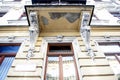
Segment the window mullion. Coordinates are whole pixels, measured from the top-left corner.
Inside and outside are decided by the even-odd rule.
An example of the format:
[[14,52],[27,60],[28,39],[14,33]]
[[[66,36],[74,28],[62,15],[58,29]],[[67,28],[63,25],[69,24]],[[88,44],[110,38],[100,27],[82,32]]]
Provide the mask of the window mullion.
[[114,55],[117,60],[119,63],[120,65],[120,60],[118,56],[118,54],[116,54]]
[[60,54],[59,59],[59,80],[63,80],[63,67],[62,56]]

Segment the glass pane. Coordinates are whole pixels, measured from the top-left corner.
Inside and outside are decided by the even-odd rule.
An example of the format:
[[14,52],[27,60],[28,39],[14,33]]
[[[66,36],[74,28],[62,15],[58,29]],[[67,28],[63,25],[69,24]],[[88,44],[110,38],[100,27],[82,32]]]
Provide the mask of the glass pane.
[[59,57],[48,57],[47,71],[46,76],[46,80],[59,80]]
[[50,47],[49,51],[52,52],[70,52],[71,50],[71,46],[50,46]]
[[0,53],[17,53],[19,49],[20,46],[0,46]]
[[64,57],[62,58],[63,62],[63,80],[77,80],[75,70],[74,62],[73,57]]
[[105,53],[111,52],[114,53],[112,52],[116,53],[120,52],[120,48],[119,45],[101,45],[99,46],[101,50]]

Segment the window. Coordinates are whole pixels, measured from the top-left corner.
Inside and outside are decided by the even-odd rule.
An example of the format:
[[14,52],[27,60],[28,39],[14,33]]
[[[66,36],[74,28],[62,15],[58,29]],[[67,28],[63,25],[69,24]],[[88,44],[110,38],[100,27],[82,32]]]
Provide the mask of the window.
[[119,42],[102,42],[98,44],[100,45],[99,46],[102,51],[107,55],[112,54],[120,54],[120,46]]
[[114,12],[110,12],[113,16],[118,18],[119,20],[120,18],[120,12],[116,12],[118,11]]
[[109,63],[113,70],[115,74],[120,74],[120,43],[118,42],[98,42],[99,45],[99,49],[104,52],[104,53],[106,57],[109,62]]
[[54,43],[52,44],[48,44],[48,50],[46,63],[46,67],[45,76],[44,80],[79,80],[77,69],[77,68],[74,55],[72,47],[72,44],[70,43],[63,43],[65,44],[61,43]]
[[0,17],[2,17],[8,12],[0,12]]
[[49,47],[49,52],[62,52],[60,51],[65,52],[71,52],[71,46],[68,44],[65,45],[61,44],[56,44],[58,45],[54,44],[50,44]]
[[20,43],[1,43],[0,46],[0,56],[11,57],[15,57],[20,45]]
[[0,80],[5,80],[5,78],[7,75],[9,68],[10,68],[15,56],[16,56],[16,52],[17,53],[20,46],[20,43],[0,43]]

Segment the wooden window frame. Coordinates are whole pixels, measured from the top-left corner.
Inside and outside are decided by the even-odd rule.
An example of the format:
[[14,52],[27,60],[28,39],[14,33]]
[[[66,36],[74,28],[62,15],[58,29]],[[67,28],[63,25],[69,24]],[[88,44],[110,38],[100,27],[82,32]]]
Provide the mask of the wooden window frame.
[[[5,57],[15,57],[16,55],[16,53],[0,53],[0,63],[1,65]],[[0,46],[20,46],[22,44],[20,43],[0,43]]]
[[0,65],[1,65],[5,57],[6,56],[0,56]]
[[[60,75],[59,80],[63,80],[63,66],[62,57],[69,56],[73,57],[75,69],[75,72],[77,80],[79,80],[79,76],[77,66],[75,59],[73,48],[72,43],[50,43],[49,45],[48,43],[47,53],[46,57],[47,55],[46,59],[45,70],[44,80],[46,80],[46,73],[47,69],[48,57],[49,57],[53,56],[51,57],[55,56],[59,57],[59,68],[60,66],[59,71],[59,77]],[[68,52],[50,52],[49,50],[50,46],[53,46],[51,45],[56,46],[66,46],[66,45],[71,47],[71,51],[70,51],[68,55]]]

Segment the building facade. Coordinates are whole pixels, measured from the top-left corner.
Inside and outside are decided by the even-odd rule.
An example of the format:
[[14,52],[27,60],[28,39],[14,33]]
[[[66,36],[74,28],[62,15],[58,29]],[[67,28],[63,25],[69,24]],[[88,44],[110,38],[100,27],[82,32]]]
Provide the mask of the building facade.
[[[10,66],[11,66],[9,70],[5,79],[6,80],[61,80],[103,80],[101,79],[110,80],[120,80],[118,79],[120,72],[119,73],[120,69],[119,70],[120,62],[120,55],[119,57],[120,49],[120,30],[119,26],[108,26],[104,25],[100,26],[95,26],[90,25],[91,17],[93,13],[94,7],[95,6],[83,5],[71,5],[66,6],[60,5],[61,6],[55,5],[50,5],[46,6],[42,5],[28,5],[27,7],[26,5],[26,10],[28,18],[29,23],[29,27],[25,26],[21,27],[17,26],[1,26],[0,29],[0,41],[1,46],[5,46],[5,42],[6,43],[10,45],[12,44],[16,45],[18,42],[20,45],[20,47],[16,54],[14,59]],[[6,56],[1,54],[0,57],[2,60],[1,56],[8,57]],[[1,60],[1,64],[3,64],[3,61]],[[87,19],[85,16],[83,15],[87,15]]]

